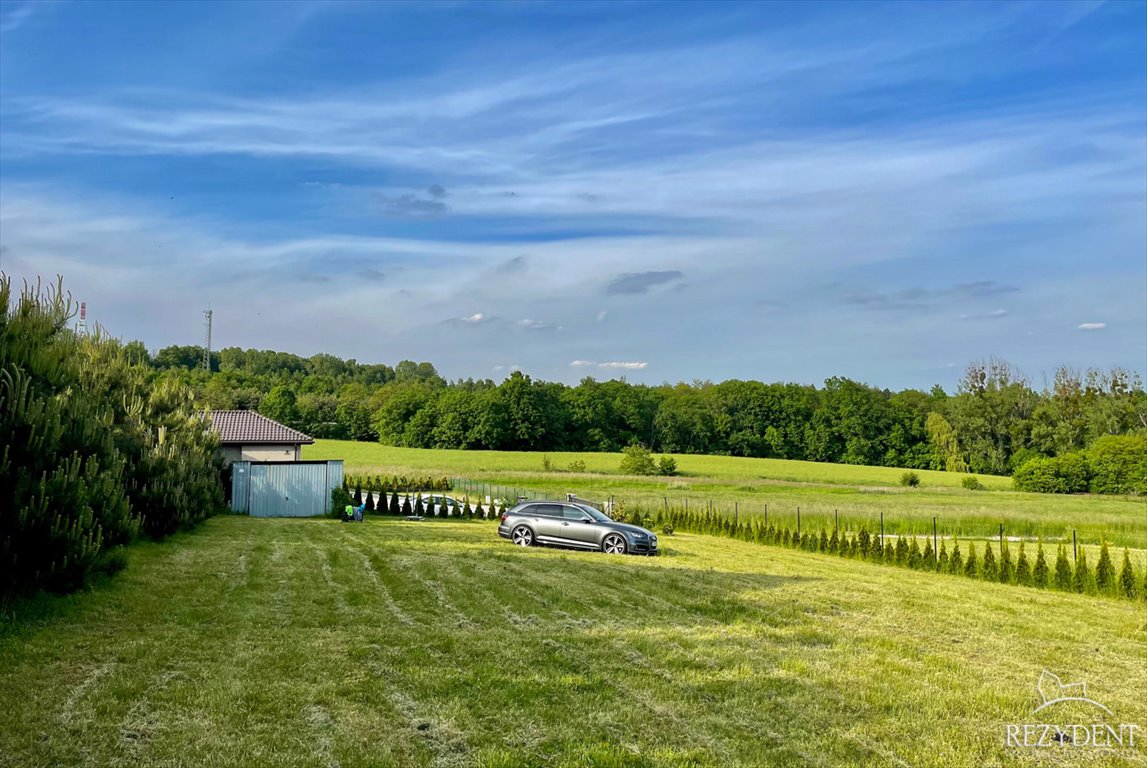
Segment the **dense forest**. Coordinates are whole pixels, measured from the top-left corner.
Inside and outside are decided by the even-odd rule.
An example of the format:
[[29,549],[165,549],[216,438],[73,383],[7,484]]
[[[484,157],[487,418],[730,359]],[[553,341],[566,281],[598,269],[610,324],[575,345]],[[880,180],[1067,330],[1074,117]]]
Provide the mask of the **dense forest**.
[[445,381],[430,363],[403,361],[394,366],[366,365],[325,354],[305,358],[281,352],[228,348],[212,353],[210,371],[204,369],[202,347],[166,347],[151,356],[141,342],[130,342],[128,353],[163,377],[172,377],[194,390],[206,408],[253,409],[316,437],[374,441],[410,447],[516,450],[615,451],[636,442],[658,452],[723,454],[1006,474],[1037,457],[1058,457],[1082,451],[1106,435],[1147,434],[1147,396],[1138,377],[1124,370],[1078,372],[1062,367],[1042,389],[1037,389],[1011,365],[998,359],[970,364],[954,395],[941,389],[890,391],[836,376],[821,386],[738,380],[650,386],[586,378],[575,386],[534,380],[517,371],[499,384],[489,379]]

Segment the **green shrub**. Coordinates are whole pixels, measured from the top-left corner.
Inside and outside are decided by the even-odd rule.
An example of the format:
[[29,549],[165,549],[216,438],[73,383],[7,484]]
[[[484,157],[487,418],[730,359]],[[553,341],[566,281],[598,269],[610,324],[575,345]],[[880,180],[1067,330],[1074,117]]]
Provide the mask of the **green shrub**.
[[994,581],[998,578],[999,574],[998,566],[990,543],[985,543],[985,549],[981,566],[981,575],[985,580]]
[[657,474],[663,476],[673,476],[677,474],[677,465],[674,458],[667,456],[662,456],[657,463]]
[[955,575],[960,574],[964,568],[964,564],[961,551],[957,540],[954,544],[952,553],[949,562],[948,572]]
[[345,515],[345,507],[352,504],[352,499],[345,487],[335,487],[331,493],[331,499],[330,516],[335,518],[342,519]]
[[1070,591],[1072,587],[1072,569],[1066,554],[1066,548],[1062,544],[1058,546],[1054,577],[1054,584],[1056,588],[1065,591]]
[[1102,593],[1106,594],[1110,591],[1114,584],[1115,576],[1114,566],[1111,560],[1107,544],[1104,539],[1101,546],[1101,550],[1095,573],[1095,580],[1097,589]]
[[[968,577],[975,578],[978,574],[979,570],[974,542],[969,543],[969,551],[967,559],[964,565],[964,575]],[[957,558],[954,554],[954,560]]]
[[962,479],[961,483],[962,487],[969,490],[978,491],[985,490],[986,488],[980,480],[975,476],[967,476]]
[[1130,435],[1109,435],[1096,439],[1087,450],[1087,458],[1092,472],[1090,489],[1093,493],[1114,494],[1147,494],[1147,432]]
[[1018,468],[1013,477],[1013,484],[1017,490],[1046,493],[1075,493],[1086,492],[1089,486],[1090,472],[1086,458],[1081,453],[1069,453],[1053,458],[1038,458],[1030,460]]
[[657,467],[648,449],[639,444],[634,444],[625,448],[620,466],[620,473],[628,475],[657,475]]
[[910,549],[904,536],[899,536],[898,535],[894,553],[894,558],[897,565],[905,565],[908,561]]
[[1136,588],[1133,570],[1128,550],[1125,547],[1123,560],[1119,578],[1119,592],[1124,596],[1130,598],[1134,598],[1136,593]]
[[1015,579],[1017,584],[1025,586],[1031,586],[1032,582],[1032,576],[1031,569],[1026,556],[1024,542],[1021,541],[1015,571]]
[[899,482],[901,486],[916,487],[920,485],[920,478],[918,473],[913,471],[906,471],[900,475]]
[[1095,584],[1095,580],[1087,561],[1085,548],[1079,550],[1071,585],[1072,590],[1078,593],[1089,593],[1094,592]]
[[569,463],[568,469],[570,472],[577,473],[584,473],[586,470],[586,463],[582,460],[575,460]]
[[1037,545],[1037,556],[1035,564],[1032,571],[1032,584],[1039,588],[1046,588],[1048,585],[1048,580],[1050,572],[1042,546],[1042,541]]

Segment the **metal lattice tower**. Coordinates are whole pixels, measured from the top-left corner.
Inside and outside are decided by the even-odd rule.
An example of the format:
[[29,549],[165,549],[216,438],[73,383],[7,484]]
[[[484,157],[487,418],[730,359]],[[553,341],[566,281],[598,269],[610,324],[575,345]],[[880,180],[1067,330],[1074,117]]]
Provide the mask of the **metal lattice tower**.
[[204,311],[204,327],[205,331],[204,342],[204,347],[203,368],[210,373],[211,367],[212,322],[213,311],[210,309]]
[[80,316],[75,329],[76,334],[81,337],[86,337],[88,334],[88,329],[86,319],[86,302],[81,302]]

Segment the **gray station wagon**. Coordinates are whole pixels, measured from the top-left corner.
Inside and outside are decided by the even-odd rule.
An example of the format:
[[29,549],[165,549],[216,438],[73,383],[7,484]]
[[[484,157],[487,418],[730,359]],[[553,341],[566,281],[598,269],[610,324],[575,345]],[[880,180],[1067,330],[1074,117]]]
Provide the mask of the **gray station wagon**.
[[592,506],[567,502],[542,501],[521,503],[501,515],[498,535],[520,546],[542,544],[589,549],[598,549],[611,554],[658,554],[658,539],[653,532],[638,526],[617,522]]

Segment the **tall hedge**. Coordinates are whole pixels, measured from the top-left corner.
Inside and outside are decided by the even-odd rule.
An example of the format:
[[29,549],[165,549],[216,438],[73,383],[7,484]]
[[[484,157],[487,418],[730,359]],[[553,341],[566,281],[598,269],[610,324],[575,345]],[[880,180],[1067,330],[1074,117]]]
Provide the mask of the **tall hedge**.
[[75,309],[60,280],[53,287],[27,286],[14,298],[10,278],[0,272],[0,599],[41,588],[65,590],[79,586],[115,547],[130,542],[140,529],[158,537],[216,511],[223,499],[216,440],[203,415],[195,412],[188,392],[172,382],[152,386],[147,370],[128,360],[120,344],[100,335],[81,339],[67,327]]
[[1088,449],[1087,456],[1091,472],[1090,490],[1094,493],[1117,494],[1147,494],[1147,432],[1127,435],[1110,435],[1098,438]]

